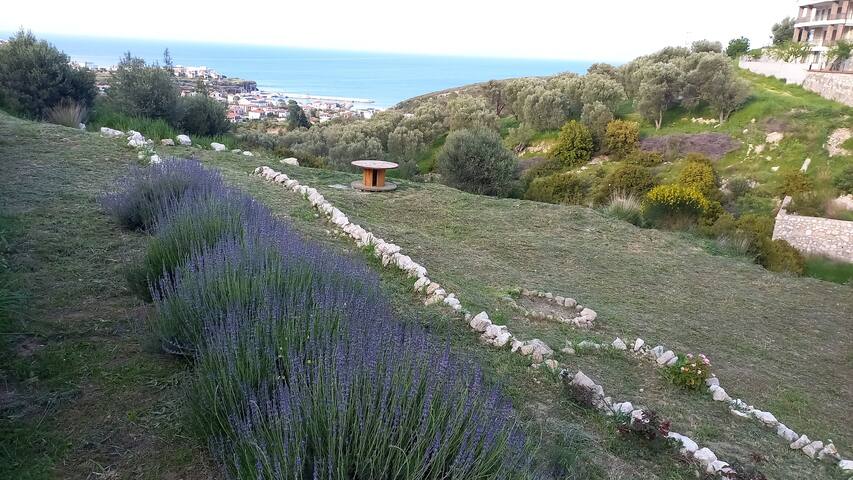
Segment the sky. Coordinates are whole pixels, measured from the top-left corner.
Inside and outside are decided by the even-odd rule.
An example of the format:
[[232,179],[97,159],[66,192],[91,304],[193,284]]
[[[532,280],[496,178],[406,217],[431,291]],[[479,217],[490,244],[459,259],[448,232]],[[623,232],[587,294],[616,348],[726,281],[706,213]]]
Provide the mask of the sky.
[[732,37],[747,36],[755,47],[767,44],[772,23],[797,14],[797,0],[616,0],[594,1],[566,0],[434,0],[415,2],[408,0],[314,0],[295,2],[285,0],[238,2],[171,0],[151,0],[131,6],[109,0],[6,2],[0,22],[0,31],[14,31],[21,27],[38,34],[54,34],[285,46],[326,49],[425,54],[605,61],[625,61],[669,45],[684,45],[698,39],[720,40],[725,45]]

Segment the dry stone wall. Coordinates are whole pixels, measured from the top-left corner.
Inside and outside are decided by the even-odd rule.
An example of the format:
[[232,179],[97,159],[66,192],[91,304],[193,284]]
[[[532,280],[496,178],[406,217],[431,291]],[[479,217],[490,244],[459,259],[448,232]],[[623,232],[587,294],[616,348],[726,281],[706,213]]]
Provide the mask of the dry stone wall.
[[791,200],[787,196],[777,216],[772,239],[781,239],[786,241],[802,253],[827,256],[834,259],[853,263],[853,222],[825,218],[804,216],[789,214],[785,208]]
[[853,106],[853,74],[843,73],[825,73],[811,72],[806,75],[802,86],[806,89],[816,93],[825,98],[837,101],[849,106]]

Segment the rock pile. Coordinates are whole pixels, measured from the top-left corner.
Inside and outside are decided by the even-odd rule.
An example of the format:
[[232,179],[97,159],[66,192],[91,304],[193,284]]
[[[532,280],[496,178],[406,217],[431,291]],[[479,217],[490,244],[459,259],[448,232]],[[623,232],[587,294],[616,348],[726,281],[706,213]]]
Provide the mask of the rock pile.
[[572,325],[583,328],[591,328],[597,317],[597,313],[591,309],[579,304],[575,299],[558,295],[552,293],[533,290],[522,289],[520,294],[524,297],[545,301],[575,312],[575,316],[567,317],[545,313],[540,311],[530,310],[525,311],[525,316],[532,319],[555,321]]

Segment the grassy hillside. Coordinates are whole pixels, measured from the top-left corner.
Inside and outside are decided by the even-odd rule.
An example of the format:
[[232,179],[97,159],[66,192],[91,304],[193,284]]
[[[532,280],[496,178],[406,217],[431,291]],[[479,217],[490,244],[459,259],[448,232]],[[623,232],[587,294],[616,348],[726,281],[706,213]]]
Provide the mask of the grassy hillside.
[[145,309],[126,289],[121,272],[128,259],[141,254],[143,237],[122,231],[100,212],[95,197],[123,171],[136,153],[93,135],[58,126],[25,122],[0,113],[0,284],[25,295],[25,302],[7,316],[5,307],[0,312],[0,478],[15,479],[72,478],[209,478],[210,469],[201,450],[182,430],[181,390],[177,387],[185,377],[185,364],[148,347],[148,333],[144,327]]
[[[345,173],[275,165],[299,181],[315,187],[356,222],[399,245],[472,310],[483,309],[524,338],[541,338],[558,351],[567,338],[612,340],[615,335],[709,355],[728,393],[776,414],[788,426],[811,437],[833,439],[846,458],[853,454],[853,434],[844,426],[853,405],[849,376],[853,363],[849,346],[853,335],[853,291],[849,287],[770,273],[744,259],[710,255],[704,243],[689,236],[632,227],[585,208],[474,196],[439,185],[404,182],[394,194],[372,195],[341,188],[356,177]],[[100,213],[94,198],[136,155],[121,142],[65,128],[22,121],[0,114],[0,143],[2,214],[9,227],[11,272],[30,297],[25,316],[4,324],[5,359],[0,366],[6,379],[3,398],[25,398],[17,404],[4,404],[0,435],[15,448],[3,460],[13,478],[44,478],[44,471],[74,477],[114,471],[120,477],[207,478],[204,458],[180,430],[180,403],[175,390],[186,366],[145,348],[144,307],[127,294],[120,267],[140,251],[142,237],[123,233]],[[612,424],[568,400],[555,377],[545,370],[530,370],[522,357],[481,347],[471,330],[436,307],[423,307],[398,274],[384,273],[384,284],[401,313],[480,358],[488,375],[504,383],[533,436],[542,436],[542,456],[550,449],[582,457],[569,478],[695,478],[693,468],[670,456],[654,454],[618,438]],[[656,409],[673,420],[673,428],[706,444],[726,460],[749,462],[755,453],[762,459],[758,467],[771,478],[841,478],[833,468],[813,463],[757,423],[732,416],[722,404],[673,388],[648,364],[615,354],[568,355],[557,352],[557,359],[572,369],[582,369],[605,387],[608,394]],[[331,235],[304,199],[247,174],[257,166],[277,160],[172,146],[159,154],[193,156],[222,170],[227,180],[247,189],[309,237],[357,254],[349,243]],[[573,297],[600,312],[592,332],[519,318],[501,298],[517,287],[542,289]]]
[[[853,291],[849,287],[770,273],[744,259],[712,256],[701,241],[672,233],[638,229],[629,224],[611,220],[585,208],[474,196],[434,184],[403,183],[401,190],[389,195],[369,195],[339,188],[356,178],[347,174],[288,167],[285,172],[318,189],[354,221],[405,248],[410,255],[428,268],[432,276],[471,303],[472,310],[485,309],[526,338],[538,337],[559,348],[567,338],[641,338],[681,350],[706,353],[715,361],[715,370],[733,395],[776,413],[793,429],[835,440],[845,452],[851,452],[851,433],[840,420],[852,413],[849,383],[851,327],[853,323]],[[615,397],[656,406],[682,428],[730,458],[746,459],[753,451],[768,458],[763,468],[772,478],[791,478],[822,473],[823,467],[813,466],[800,455],[796,455],[771,432],[731,416],[726,408],[702,395],[685,394],[665,384],[653,369],[617,356],[561,356],[561,361],[595,375]],[[536,288],[571,296],[599,311],[601,320],[591,333],[515,317],[500,299],[516,287]],[[281,189],[244,175],[259,163],[228,155],[203,155],[204,160],[223,169],[232,181],[240,183],[318,238],[326,237],[326,225],[314,219],[306,205]],[[545,386],[531,381],[530,374],[516,373],[522,399],[542,398]],[[510,354],[489,353],[499,370],[505,370]],[[452,329],[474,344],[476,339],[461,325]]]

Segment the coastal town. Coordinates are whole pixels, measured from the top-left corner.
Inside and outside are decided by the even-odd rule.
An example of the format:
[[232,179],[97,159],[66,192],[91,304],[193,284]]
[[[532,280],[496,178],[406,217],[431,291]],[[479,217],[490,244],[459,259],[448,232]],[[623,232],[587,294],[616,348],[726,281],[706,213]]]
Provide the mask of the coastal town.
[[[377,112],[383,109],[374,105],[372,99],[353,98],[273,91],[259,89],[255,81],[229,77],[207,66],[192,66],[174,65],[172,71],[177,80],[181,96],[195,96],[201,90],[206,91],[208,96],[227,105],[227,118],[234,123],[262,120],[287,121],[289,100],[296,101],[305,112],[312,124],[323,123],[337,118],[350,119],[370,119]],[[73,64],[79,68],[87,68],[95,72],[99,91],[104,94],[109,88],[109,79],[118,66],[100,66],[92,62],[74,61]]]

